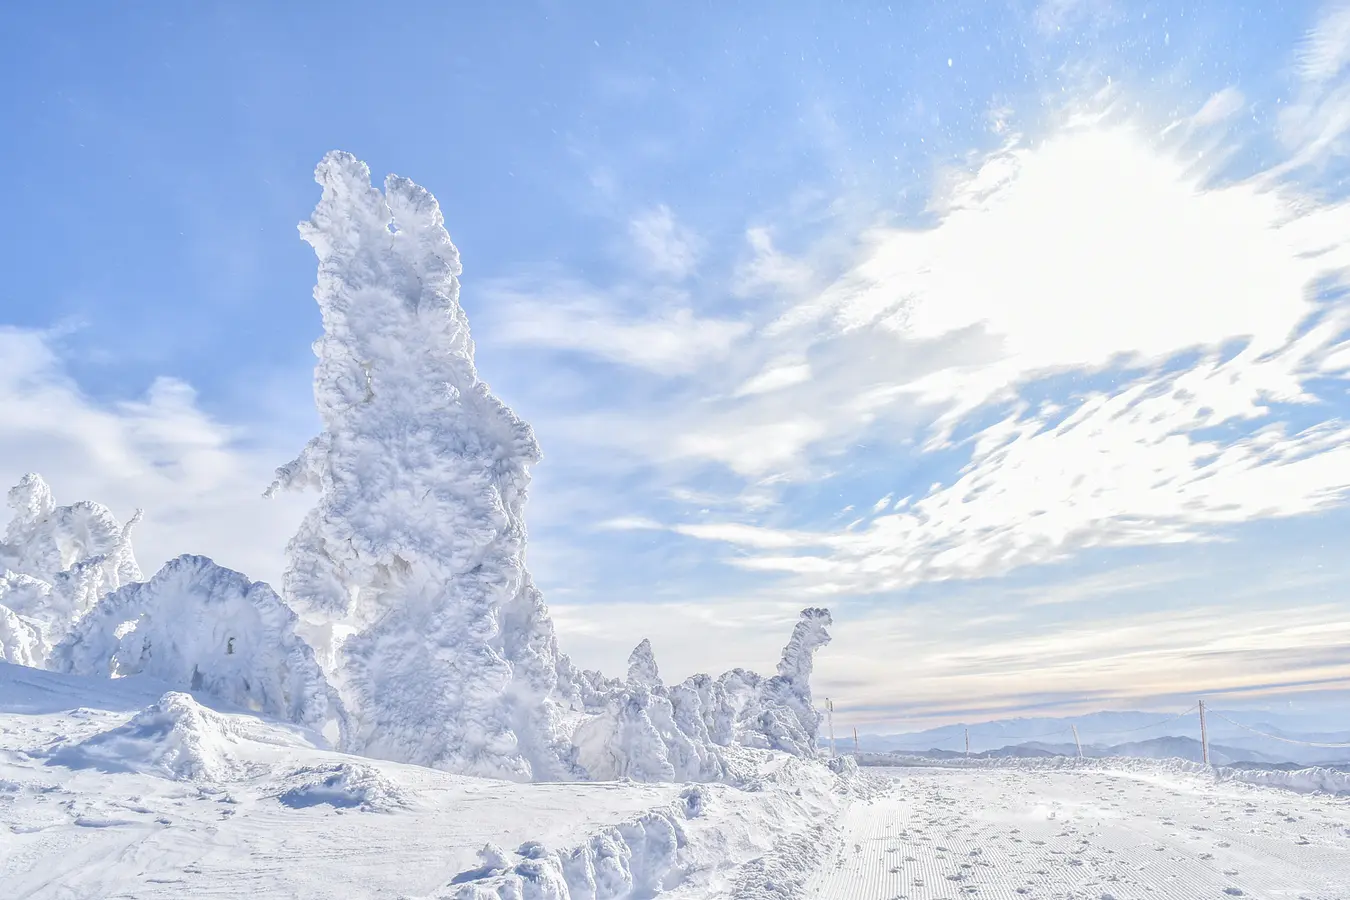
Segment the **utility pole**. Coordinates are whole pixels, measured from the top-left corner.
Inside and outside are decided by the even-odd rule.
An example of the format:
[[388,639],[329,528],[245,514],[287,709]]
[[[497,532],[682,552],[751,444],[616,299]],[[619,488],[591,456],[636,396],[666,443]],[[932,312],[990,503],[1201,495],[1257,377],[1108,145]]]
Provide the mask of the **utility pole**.
[[836,757],[836,747],[832,716],[833,710],[833,704],[831,699],[827,697],[825,700],[826,709],[830,744],[831,758]]
[[1082,760],[1083,757],[1081,742],[1075,724],[1071,724],[1071,727],[1077,749],[1077,757]]
[[1199,702],[1199,713],[1203,761],[1206,766],[1210,766],[1210,757],[1207,734],[1207,730],[1205,701],[1202,698]]
[[970,755],[970,745],[969,728],[964,728],[965,736],[965,755],[968,759]]

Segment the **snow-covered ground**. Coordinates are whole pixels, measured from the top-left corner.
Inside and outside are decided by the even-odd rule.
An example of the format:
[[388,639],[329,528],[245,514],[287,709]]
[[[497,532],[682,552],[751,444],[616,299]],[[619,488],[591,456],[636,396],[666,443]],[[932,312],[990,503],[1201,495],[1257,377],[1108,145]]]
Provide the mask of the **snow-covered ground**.
[[[797,891],[824,856],[834,821],[847,798],[866,789],[867,778],[836,778],[824,765],[764,751],[744,750],[737,756],[745,786],[609,783],[523,784],[454,775],[428,768],[351,756],[323,749],[323,738],[300,727],[246,713],[214,710],[142,676],[115,680],[85,678],[0,663],[0,898],[367,897],[516,897],[536,897],[747,896],[741,885],[763,886],[767,870]],[[479,852],[492,843],[501,856]]]
[[741,787],[624,782],[523,784],[475,778],[328,751],[322,737],[297,725],[201,703],[141,675],[112,681],[0,664],[0,898],[337,897],[742,898],[746,900],[1000,898],[1194,898],[1235,896],[1337,900],[1350,899],[1350,798],[1303,794],[1200,774],[1186,764],[1105,760],[1049,765],[1039,760],[942,767],[871,768],[837,777],[822,764],[768,751],[738,751]]
[[1307,795],[1225,781],[1152,764],[1123,767],[1023,766],[875,769],[893,779],[888,793],[871,801],[852,803],[841,818],[842,835],[832,859],[811,880],[805,896],[825,900],[977,898],[1175,898],[1179,900],[1232,896],[1334,900],[1350,899],[1350,799]]

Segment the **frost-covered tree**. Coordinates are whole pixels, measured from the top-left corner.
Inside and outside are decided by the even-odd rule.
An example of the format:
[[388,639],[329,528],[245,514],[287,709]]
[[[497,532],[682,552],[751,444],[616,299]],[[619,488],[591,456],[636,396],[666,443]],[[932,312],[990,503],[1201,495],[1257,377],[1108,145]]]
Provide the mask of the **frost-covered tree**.
[[458,302],[460,263],[434,196],[405,178],[389,176],[383,192],[371,186],[368,167],[349,154],[333,152],[315,170],[323,198],[300,232],[319,258],[316,298],[325,330],[316,344],[315,399],[324,427],[293,462],[279,469],[271,490],[315,488],[320,496],[289,545],[284,594],[304,616],[353,718],[352,750],[469,774],[518,779],[576,777],[572,748],[560,731],[563,712],[579,698],[559,694],[575,686],[560,662],[551,620],[524,566],[526,490],[539,450],[531,429],[494,396],[476,372],[467,319]]
[[631,653],[628,662],[628,682],[637,684],[650,688],[661,688],[662,684],[659,671],[649,639],[644,638]]
[[254,581],[203,556],[183,555],[167,563],[149,582],[128,584],[105,596],[52,651],[52,668],[72,674],[119,677],[144,673],[179,689],[197,692],[312,728],[340,743],[347,723],[336,693],[329,685],[310,648],[296,633],[297,617],[267,584]]
[[711,712],[707,719],[713,739],[720,744],[732,743],[787,752],[799,756],[815,755],[820,716],[813,708],[810,681],[815,651],[829,642],[828,627],[832,621],[828,609],[809,608],[802,611],[792,634],[782,653],[776,675],[766,678],[742,669],[734,669],[720,677],[711,692]]
[[123,526],[105,506],[87,501],[58,507],[47,484],[39,475],[30,473],[8,492],[8,504],[14,513],[0,542],[0,648],[0,659],[36,666],[44,665],[51,648],[105,593],[142,578],[132,550],[130,534],[140,517],[139,511]]
[[819,717],[812,704],[810,681],[815,651],[829,642],[830,613],[822,608],[803,609],[778,663],[777,674],[768,678],[744,669],[734,669],[715,679],[701,673],[669,688],[663,684],[650,642],[644,639],[630,655],[626,683],[607,682],[597,675],[587,681],[586,697],[604,696],[603,706],[588,698],[586,705],[593,714],[576,732],[580,763],[593,778],[629,777],[640,780],[712,781],[724,778],[728,770],[721,748],[739,746],[780,751],[803,757],[815,756]]

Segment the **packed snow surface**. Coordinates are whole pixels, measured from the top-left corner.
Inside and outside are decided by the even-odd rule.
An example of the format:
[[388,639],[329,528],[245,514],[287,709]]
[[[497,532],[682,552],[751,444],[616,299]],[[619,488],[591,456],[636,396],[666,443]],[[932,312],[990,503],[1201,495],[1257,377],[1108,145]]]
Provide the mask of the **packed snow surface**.
[[805,895],[822,900],[874,900],[973,897],[1009,900],[1026,897],[1196,900],[1233,897],[1344,900],[1350,896],[1350,800],[1324,796],[1309,797],[1213,779],[1152,763],[1127,768],[1023,766],[875,770],[891,775],[893,790],[873,803],[854,803],[845,812],[834,856],[812,879]]

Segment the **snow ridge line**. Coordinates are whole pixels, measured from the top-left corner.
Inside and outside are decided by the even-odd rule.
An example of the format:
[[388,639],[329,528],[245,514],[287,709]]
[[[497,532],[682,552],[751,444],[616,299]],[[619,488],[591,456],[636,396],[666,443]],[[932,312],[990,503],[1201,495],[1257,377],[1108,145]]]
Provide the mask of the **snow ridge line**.
[[1212,767],[1178,758],[1160,760],[1126,757],[1113,757],[1080,759],[1071,757],[947,759],[895,755],[873,752],[863,752],[856,755],[860,766],[911,768],[1010,769],[1036,770],[1085,769],[1097,771],[1155,772],[1212,777],[1216,782],[1236,783],[1275,788],[1298,793],[1322,793],[1336,795],[1350,795],[1350,773],[1316,766],[1292,770],[1271,770],[1234,767]]

